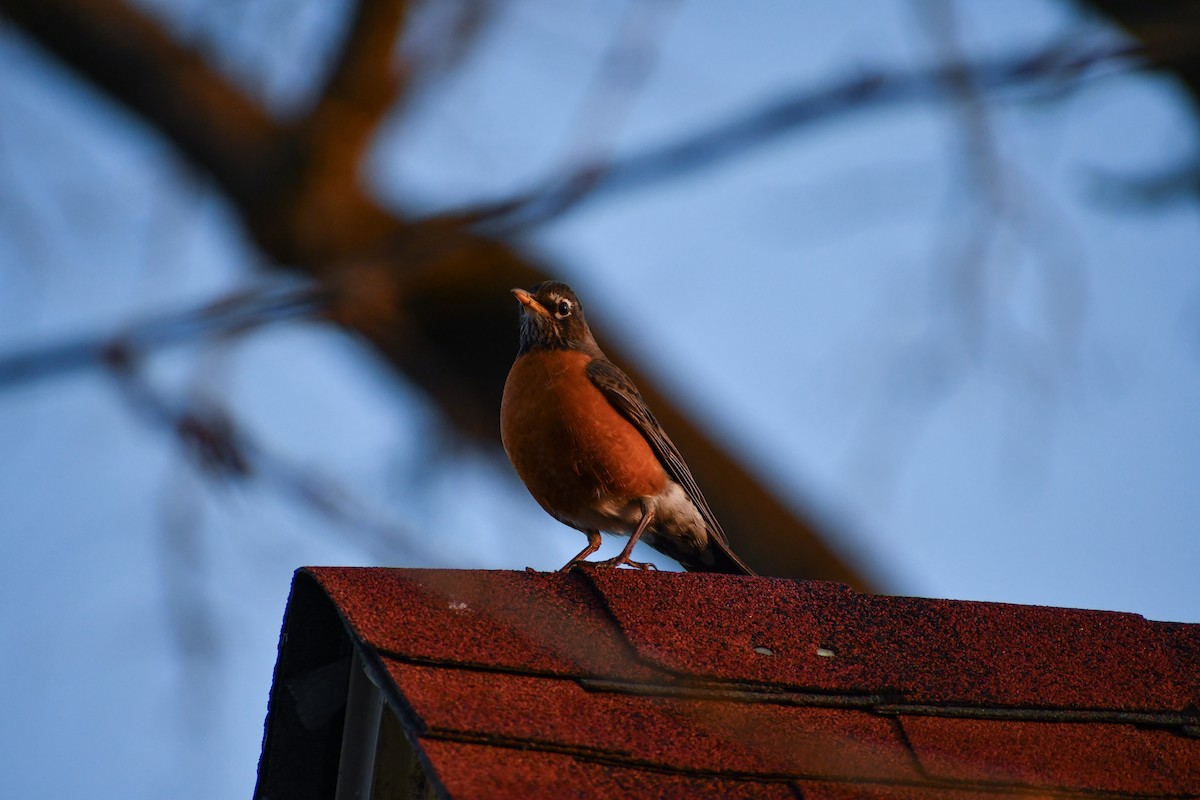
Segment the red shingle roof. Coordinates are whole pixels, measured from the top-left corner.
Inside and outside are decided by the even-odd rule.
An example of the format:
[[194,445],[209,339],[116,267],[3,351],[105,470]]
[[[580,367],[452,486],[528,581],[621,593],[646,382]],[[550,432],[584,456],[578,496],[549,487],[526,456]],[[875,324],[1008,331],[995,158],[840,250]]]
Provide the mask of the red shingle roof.
[[[838,584],[711,575],[587,569],[569,574],[317,568],[297,572],[273,693],[267,744],[296,740],[311,753],[324,752],[297,725],[280,684],[299,697],[288,677],[344,656],[352,640],[384,681],[387,694],[430,774],[448,798],[670,797],[941,798],[956,800],[1015,792],[1058,797],[1200,797],[1200,626],[1151,622],[1132,614],[862,595]],[[265,747],[259,787],[272,765]]]

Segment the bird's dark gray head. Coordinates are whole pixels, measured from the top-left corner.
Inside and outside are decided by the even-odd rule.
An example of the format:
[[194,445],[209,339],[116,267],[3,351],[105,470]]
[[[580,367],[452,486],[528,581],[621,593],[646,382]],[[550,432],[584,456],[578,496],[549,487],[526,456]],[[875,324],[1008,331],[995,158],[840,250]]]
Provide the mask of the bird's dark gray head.
[[586,323],[581,304],[569,285],[556,281],[548,281],[536,285],[527,290],[519,289],[511,290],[521,305],[519,354],[537,350],[578,350],[599,355],[599,349]]

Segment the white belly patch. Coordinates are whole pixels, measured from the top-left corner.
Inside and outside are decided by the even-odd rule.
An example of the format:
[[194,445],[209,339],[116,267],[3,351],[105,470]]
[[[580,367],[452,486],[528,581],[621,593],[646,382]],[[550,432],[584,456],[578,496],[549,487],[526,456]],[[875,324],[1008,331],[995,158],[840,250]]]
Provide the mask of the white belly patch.
[[694,542],[702,549],[707,546],[708,536],[702,516],[683,488],[673,481],[668,481],[667,487],[658,496],[624,501],[611,500],[598,502],[594,507],[573,516],[568,522],[579,529],[593,529],[628,536],[634,532],[644,513],[644,505],[650,506],[654,512],[654,518],[648,530],[648,539],[659,537],[674,538]]

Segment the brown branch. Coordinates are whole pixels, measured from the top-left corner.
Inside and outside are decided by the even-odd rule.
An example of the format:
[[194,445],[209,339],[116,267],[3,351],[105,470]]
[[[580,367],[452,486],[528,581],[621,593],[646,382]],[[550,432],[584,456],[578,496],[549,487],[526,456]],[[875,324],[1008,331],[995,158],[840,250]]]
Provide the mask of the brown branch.
[[401,224],[375,202],[360,187],[356,171],[372,131],[396,94],[389,58],[404,14],[401,0],[362,0],[342,51],[321,98],[307,118],[291,127],[271,118],[263,108],[211,66],[199,52],[176,41],[162,26],[121,0],[0,0],[0,11],[75,70],[159,129],[194,165],[210,175],[240,210],[248,231],[265,251],[281,263],[314,266],[372,246],[396,233]]
[[261,191],[264,173],[268,173],[281,129],[259,106],[229,84],[198,52],[180,45],[158,24],[124,3],[88,0],[0,0],[0,11],[50,51],[105,92],[155,125],[192,163],[208,172],[230,198],[240,205],[248,204]]
[[378,125],[394,104],[404,84],[393,57],[408,5],[404,0],[359,0],[353,11],[352,21],[334,66],[311,111],[290,129],[289,135],[296,165],[295,184],[280,198],[288,205],[274,209],[275,222],[285,218],[285,239],[302,239],[297,248],[289,241],[289,249],[296,249],[309,264],[331,259],[362,246],[367,246],[396,231],[396,221],[364,193],[358,174]]
[[369,129],[373,130],[376,123],[390,108],[401,86],[394,56],[398,39],[408,8],[407,0],[359,0],[355,7],[350,27],[315,107],[309,115],[310,120],[331,111],[339,117],[345,107],[352,106],[356,115],[370,121]]

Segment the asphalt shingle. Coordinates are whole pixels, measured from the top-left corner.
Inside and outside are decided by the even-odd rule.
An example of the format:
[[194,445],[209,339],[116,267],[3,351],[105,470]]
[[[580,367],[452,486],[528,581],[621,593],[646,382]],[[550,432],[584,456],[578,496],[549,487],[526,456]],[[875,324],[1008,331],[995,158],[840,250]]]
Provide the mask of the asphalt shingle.
[[[839,584],[744,577],[593,569],[557,573],[315,568],[298,572],[279,663],[318,667],[320,660],[355,646],[374,664],[422,761],[448,797],[800,797],[815,800],[967,800],[1004,795],[1200,797],[1200,626],[1152,622],[1131,614],[858,594]],[[268,729],[300,724],[284,707],[295,678],[277,672]],[[309,730],[302,740],[312,753],[336,752],[319,731]],[[320,595],[342,622],[341,643],[308,640],[335,635]],[[311,631],[296,615],[321,617]],[[291,741],[287,730],[277,730],[273,741]],[[270,762],[265,750],[259,785]],[[286,659],[293,650],[312,656]]]

